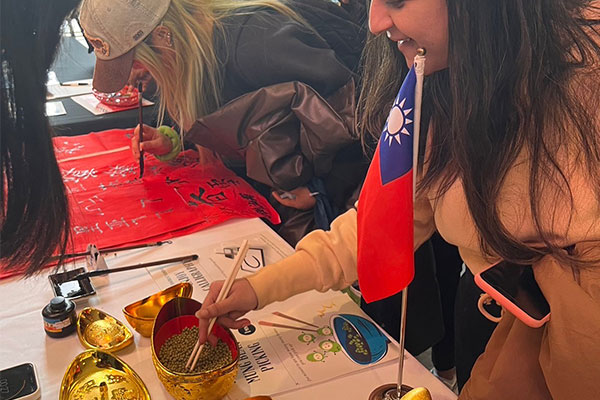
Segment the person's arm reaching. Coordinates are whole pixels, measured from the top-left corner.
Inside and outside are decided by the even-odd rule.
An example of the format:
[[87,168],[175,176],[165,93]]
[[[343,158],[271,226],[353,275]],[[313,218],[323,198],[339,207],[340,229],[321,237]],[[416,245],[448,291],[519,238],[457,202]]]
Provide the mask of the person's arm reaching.
[[330,231],[319,230],[312,232],[299,242],[294,254],[274,264],[267,266],[259,272],[245,279],[239,279],[235,281],[228,297],[218,304],[214,303],[223,282],[219,281],[213,283],[200,311],[196,314],[199,318],[200,340],[205,341],[209,318],[218,317],[218,322],[224,326],[236,329],[248,324],[248,320],[236,320],[249,311],[260,308],[275,301],[282,301],[294,295],[314,289],[324,292],[330,289],[343,289],[357,280],[356,261],[356,209],[351,209],[334,220]]
[[[218,322],[224,326],[237,329],[250,323],[247,319],[237,320],[248,311],[261,308],[273,302],[286,300],[294,295],[314,289],[323,292],[330,289],[339,290],[351,285],[357,278],[357,228],[356,209],[351,209],[334,220],[330,231],[319,230],[312,232],[299,242],[294,254],[274,264],[268,266],[259,272],[245,279],[236,280],[228,297],[217,305],[214,302],[223,283],[222,281],[213,283],[201,310],[196,314],[200,319],[200,340],[205,341],[209,318],[219,317]],[[435,229],[432,210],[428,201],[424,199],[415,203],[415,249],[431,236]]]

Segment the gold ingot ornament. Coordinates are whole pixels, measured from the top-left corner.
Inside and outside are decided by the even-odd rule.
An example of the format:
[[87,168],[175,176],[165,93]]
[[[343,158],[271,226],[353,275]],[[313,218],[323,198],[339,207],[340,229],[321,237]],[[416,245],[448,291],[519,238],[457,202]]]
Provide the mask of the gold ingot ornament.
[[178,297],[190,298],[193,291],[193,286],[189,283],[185,282],[177,284],[143,299],[130,304],[123,308],[123,312],[130,325],[140,334],[145,337],[150,337],[152,333],[152,329],[155,318],[163,305],[173,298]]
[[111,399],[132,400],[150,400],[150,395],[145,385],[136,372],[123,361],[112,354],[97,350],[87,350],[76,357],[69,366],[63,378],[60,389],[59,400],[107,400]]
[[401,400],[432,400],[432,398],[430,392],[425,388],[423,387],[413,388],[412,390],[401,397]]
[[116,351],[124,348],[133,343],[133,336],[130,330],[122,323],[110,315],[102,311],[92,307],[87,307],[80,312],[77,322],[77,333],[80,340],[84,347],[91,349],[96,349],[106,351]]

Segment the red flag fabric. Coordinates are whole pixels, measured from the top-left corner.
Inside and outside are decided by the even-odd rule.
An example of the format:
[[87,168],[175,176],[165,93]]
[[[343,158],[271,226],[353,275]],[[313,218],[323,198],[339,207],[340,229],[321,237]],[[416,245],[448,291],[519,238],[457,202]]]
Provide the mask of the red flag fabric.
[[[174,161],[167,163],[161,162],[147,154],[145,158],[145,172],[143,178],[139,179],[139,166],[129,148],[133,129],[107,131],[79,136],[54,138],[55,151],[68,193],[71,213],[72,245],[68,247],[69,252],[84,252],[89,242],[100,248],[119,247],[133,244],[158,241],[198,231],[234,218],[263,217],[275,224],[280,222],[279,216],[269,203],[246,182],[217,161],[206,164],[199,163],[197,151],[182,152]],[[0,280],[14,274],[0,274]]]
[[413,129],[416,77],[414,67],[407,76],[394,102],[381,136],[358,201],[357,223],[358,227],[358,274],[360,290],[365,301],[370,302],[380,300],[395,294],[404,289],[412,280],[414,275],[413,230]]

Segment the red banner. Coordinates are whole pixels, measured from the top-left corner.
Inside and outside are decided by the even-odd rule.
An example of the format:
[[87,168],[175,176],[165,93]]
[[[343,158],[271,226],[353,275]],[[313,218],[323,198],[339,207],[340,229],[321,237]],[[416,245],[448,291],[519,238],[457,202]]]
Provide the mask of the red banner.
[[182,153],[172,162],[160,162],[148,154],[145,158],[145,170],[143,178],[139,179],[139,166],[129,148],[132,132],[131,130],[114,130],[80,136],[54,138],[55,151],[68,193],[71,211],[71,221],[73,252],[85,251],[88,243],[94,243],[99,249],[161,240],[201,230],[233,218],[263,217],[275,224],[280,222],[279,216],[266,200],[247,183],[217,161],[207,164],[199,163],[197,152],[189,150]]

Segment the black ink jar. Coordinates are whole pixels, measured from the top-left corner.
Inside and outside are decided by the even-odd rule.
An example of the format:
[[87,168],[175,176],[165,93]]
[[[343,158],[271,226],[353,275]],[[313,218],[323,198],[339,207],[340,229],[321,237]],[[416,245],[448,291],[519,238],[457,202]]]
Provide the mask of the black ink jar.
[[55,338],[59,338],[67,336],[75,331],[76,327],[76,319],[75,304],[70,300],[59,296],[53,298],[47,306],[42,311],[45,333],[51,337]]

